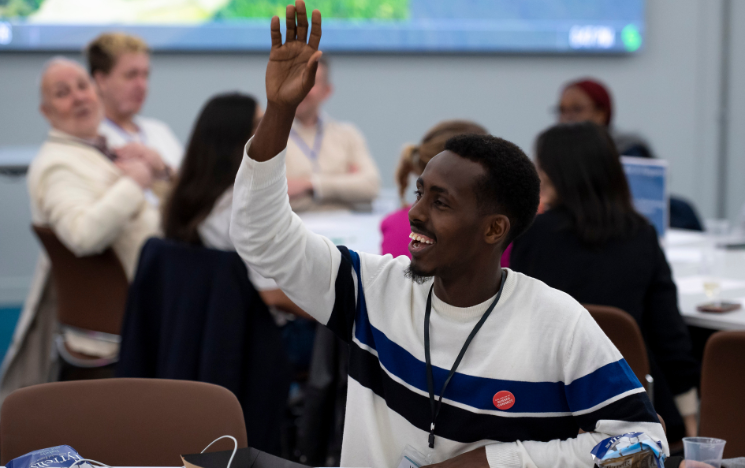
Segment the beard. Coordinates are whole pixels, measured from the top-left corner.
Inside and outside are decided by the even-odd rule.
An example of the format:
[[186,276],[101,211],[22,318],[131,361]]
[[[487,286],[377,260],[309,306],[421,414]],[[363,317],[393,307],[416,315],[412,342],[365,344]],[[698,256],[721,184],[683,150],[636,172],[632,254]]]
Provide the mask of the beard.
[[422,271],[413,266],[414,265],[410,263],[406,270],[404,274],[405,277],[420,285],[423,284],[434,275]]

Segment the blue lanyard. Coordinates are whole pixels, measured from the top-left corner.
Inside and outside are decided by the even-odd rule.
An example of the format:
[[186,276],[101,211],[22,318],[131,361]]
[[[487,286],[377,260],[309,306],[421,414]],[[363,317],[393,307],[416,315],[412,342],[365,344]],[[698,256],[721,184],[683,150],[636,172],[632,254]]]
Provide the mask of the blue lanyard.
[[317,124],[316,132],[313,144],[313,148],[310,148],[307,144],[296,131],[293,127],[290,132],[290,136],[305,155],[313,162],[314,166],[318,166],[318,159],[323,139],[323,133],[324,131],[322,122],[319,117]]
[[[107,117],[106,121],[111,124],[120,135],[124,138],[126,142],[130,143],[135,140],[131,133],[127,131],[121,127],[116,123]],[[147,145],[147,139],[145,134],[141,127],[138,126],[138,132],[139,142],[144,145]]]

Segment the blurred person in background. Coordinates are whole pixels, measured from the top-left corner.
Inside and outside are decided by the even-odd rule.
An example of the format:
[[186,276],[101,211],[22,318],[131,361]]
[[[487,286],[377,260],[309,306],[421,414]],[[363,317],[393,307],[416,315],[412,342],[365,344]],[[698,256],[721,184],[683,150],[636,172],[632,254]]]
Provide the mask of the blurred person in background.
[[[62,243],[77,256],[97,254],[111,247],[120,260],[128,278],[132,280],[141,246],[148,237],[159,234],[159,214],[145,199],[144,193],[161,174],[163,167],[154,167],[151,161],[130,155],[116,155],[106,145],[105,139],[98,134],[102,116],[98,96],[85,69],[79,63],[63,58],[54,58],[46,65],[41,80],[41,101],[40,110],[52,127],[44,144],[30,166],[27,177],[33,225],[50,227]],[[56,331],[55,294],[50,281],[50,267],[48,259],[41,254],[32,285],[10,347],[3,363],[0,399],[18,388],[57,379],[53,374],[52,347]],[[95,357],[112,358],[118,354],[118,344],[93,338],[83,332],[64,329],[65,345],[72,351]]]
[[[606,86],[594,79],[583,79],[568,83],[563,88],[557,110],[559,123],[584,122],[588,121],[606,127],[613,139],[618,151],[619,155],[649,158],[655,157],[648,143],[637,135],[619,132],[612,128],[613,114],[613,104],[610,92]],[[671,228],[675,228],[702,231],[703,227],[695,210],[691,203],[677,196],[669,196],[669,222]]]
[[[206,103],[199,116],[192,131],[182,165],[179,171],[172,191],[164,207],[163,216],[163,229],[165,237],[183,242],[220,250],[235,251],[229,233],[233,194],[233,183],[242,159],[245,144],[253,134],[261,118],[263,111],[253,96],[237,93],[215,95]],[[250,279],[267,305],[302,316],[309,317],[284,295],[273,280],[262,278],[247,264]]]
[[351,208],[368,206],[379,192],[380,180],[378,169],[370,155],[365,139],[358,129],[350,123],[340,122],[321,112],[321,108],[333,93],[333,86],[330,79],[328,62],[322,58],[318,68],[314,87],[297,108],[287,147],[287,167],[288,189],[292,208],[296,211]]
[[[166,238],[219,250],[234,251],[234,247],[229,235],[233,197],[233,184],[243,157],[245,144],[253,134],[263,113],[255,98],[241,93],[228,93],[214,96],[205,104],[193,128],[182,164],[177,175],[173,189],[165,204],[163,214],[163,231]],[[273,280],[262,277],[247,263],[250,281],[271,311],[281,329],[289,359],[297,373],[308,370],[316,326],[316,322],[286,296]]]
[[155,119],[138,115],[147,97],[150,71],[150,56],[147,44],[139,38],[121,33],[106,33],[99,36],[87,45],[85,52],[90,74],[93,78],[103,107],[105,116],[99,128],[99,133],[107,138],[108,144],[119,153],[135,153],[155,160],[160,159],[171,168],[179,168],[183,154],[183,148],[167,124]]
[[689,333],[678,308],[676,287],[667,261],[653,226],[634,209],[627,181],[614,144],[604,128],[591,122],[560,124],[545,131],[537,138],[536,163],[541,181],[541,198],[547,206],[524,235],[514,241],[511,262],[512,268],[569,294],[581,303],[614,306],[630,314],[636,321],[644,336],[649,356],[651,372],[655,380],[654,407],[667,423],[667,435],[670,442],[680,441],[681,437],[695,435],[698,398],[699,367],[692,355]]

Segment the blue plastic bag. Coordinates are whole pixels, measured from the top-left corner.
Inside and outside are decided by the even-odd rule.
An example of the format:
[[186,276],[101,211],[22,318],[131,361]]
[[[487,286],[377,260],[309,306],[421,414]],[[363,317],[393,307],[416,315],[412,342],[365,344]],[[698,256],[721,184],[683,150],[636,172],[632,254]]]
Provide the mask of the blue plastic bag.
[[664,467],[665,454],[662,450],[662,444],[641,432],[634,432],[608,438],[597,444],[591,452],[594,462],[598,467],[605,468],[625,467],[660,468]]
[[6,468],[66,468],[83,459],[73,448],[67,445],[62,445],[31,452],[16,458],[10,461],[6,464]]

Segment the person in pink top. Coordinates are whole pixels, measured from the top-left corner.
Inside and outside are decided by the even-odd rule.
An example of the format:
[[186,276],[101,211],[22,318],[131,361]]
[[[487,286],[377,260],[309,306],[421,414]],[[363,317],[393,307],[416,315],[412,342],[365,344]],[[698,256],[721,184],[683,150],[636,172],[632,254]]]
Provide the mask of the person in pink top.
[[[411,231],[408,214],[410,207],[405,201],[405,194],[408,186],[410,174],[421,175],[429,160],[444,150],[445,144],[448,139],[463,134],[472,134],[487,135],[488,131],[481,126],[473,122],[462,120],[449,120],[440,123],[428,131],[422,140],[418,145],[407,145],[402,152],[396,172],[396,179],[403,208],[390,214],[381,222],[382,242],[381,248],[382,254],[391,254],[395,257],[403,255],[411,256],[408,247]],[[509,257],[512,246],[510,245],[504,252],[501,262],[501,267],[509,267]]]

